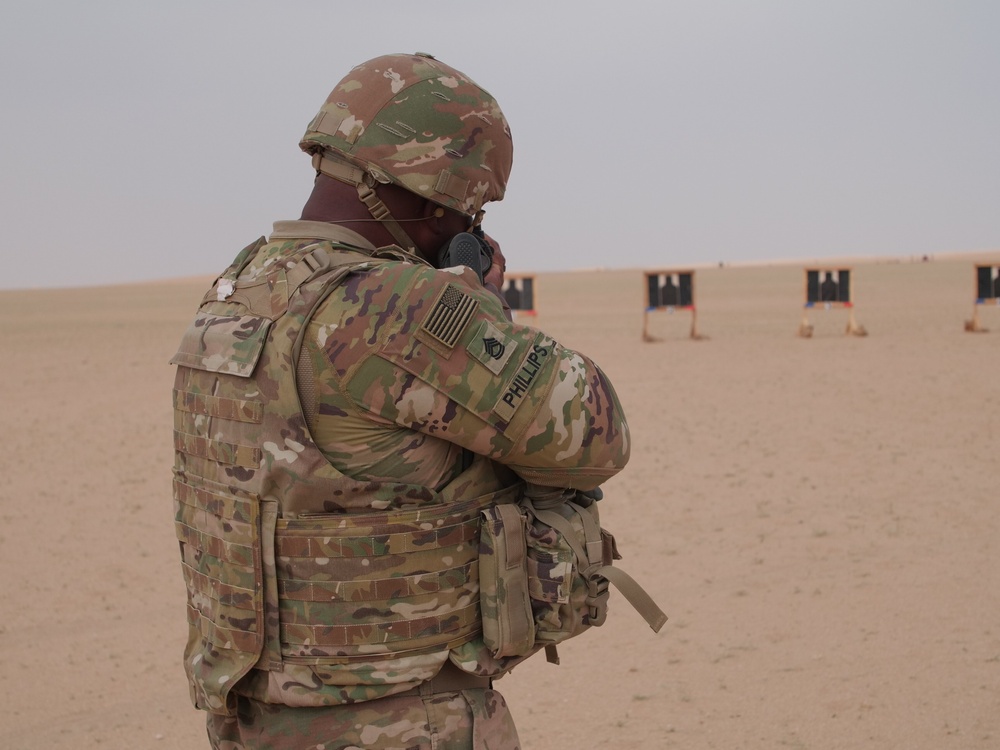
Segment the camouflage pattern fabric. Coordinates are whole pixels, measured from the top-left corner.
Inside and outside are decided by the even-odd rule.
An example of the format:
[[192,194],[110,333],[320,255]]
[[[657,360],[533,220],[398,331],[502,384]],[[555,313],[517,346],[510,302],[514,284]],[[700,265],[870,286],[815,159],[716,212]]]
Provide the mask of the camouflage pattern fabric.
[[625,417],[613,388],[599,367],[584,355],[564,347],[539,330],[506,319],[499,298],[485,290],[470,269],[435,270],[422,263],[386,263],[362,274],[353,274],[317,309],[303,342],[317,376],[316,421],[311,428],[321,449],[338,469],[357,479],[400,479],[434,488],[456,476],[464,449],[501,463],[526,479],[542,485],[591,490],[619,472],[628,460],[630,445]]
[[[476,548],[480,509],[515,488],[512,476],[502,476],[501,467],[481,458],[442,486],[430,488],[401,481],[353,480],[333,467],[315,444],[304,422],[292,369],[295,343],[319,301],[351,271],[362,271],[375,263],[365,255],[337,250],[321,242],[277,258],[267,255],[258,241],[213,286],[173,360],[180,365],[175,383],[175,516],[188,590],[190,637],[184,656],[195,705],[214,712],[231,713],[234,685],[239,693],[290,705],[330,705],[368,700],[402,692],[436,675],[452,649],[479,636]],[[339,507],[358,511],[345,517]]]
[[379,181],[392,181],[443,206],[471,216],[486,203],[503,199],[512,162],[512,140],[507,122],[495,99],[463,73],[425,54],[403,55],[381,56],[357,66],[334,88],[299,143],[306,153],[336,155],[378,175]]
[[[222,748],[248,732],[243,716],[231,722],[237,699],[260,712],[261,732],[292,732],[314,720],[377,726],[391,697],[434,677],[446,661],[473,675],[500,676],[520,659],[495,659],[482,642],[475,557],[464,557],[466,544],[475,548],[474,514],[524,479],[547,486],[592,489],[623,468],[630,452],[627,427],[615,392],[596,364],[535,329],[507,320],[500,302],[469,269],[437,270],[397,249],[378,250],[344,228],[310,222],[279,222],[270,240],[251,244],[212,287],[173,361],[179,365],[175,391],[175,505],[188,585],[191,634],[185,659],[196,705],[209,711]],[[394,544],[446,565],[427,574],[427,581],[443,593],[420,598],[421,573],[393,566]],[[407,591],[370,588],[359,574],[368,559],[376,579],[385,554],[388,575],[415,582]],[[512,725],[496,746],[484,740],[471,747],[517,747]],[[331,542],[342,524],[357,526],[359,539]],[[491,690],[477,703],[464,691],[467,705],[503,704]],[[393,527],[401,512],[415,514],[413,529]],[[395,648],[379,634],[407,627]],[[308,276],[319,257],[337,261]],[[424,520],[448,530],[422,535]],[[385,521],[364,520],[381,513]]]
[[515,727],[504,698],[494,690],[478,689],[423,697],[387,698],[355,705],[319,709],[311,708],[296,708],[241,699],[237,717],[208,716],[208,732],[212,747],[216,750],[352,750],[518,750],[520,745]]

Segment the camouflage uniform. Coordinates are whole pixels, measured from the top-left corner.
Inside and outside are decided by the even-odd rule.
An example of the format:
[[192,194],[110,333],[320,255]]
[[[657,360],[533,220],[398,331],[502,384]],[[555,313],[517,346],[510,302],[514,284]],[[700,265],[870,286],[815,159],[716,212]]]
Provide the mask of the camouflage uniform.
[[353,705],[328,708],[297,708],[242,699],[237,717],[224,717],[209,713],[208,730],[212,745],[217,750],[291,750],[321,748],[325,750],[467,750],[471,748],[487,750],[516,750],[520,747],[516,730],[506,704],[501,694],[489,688],[432,694],[425,697],[390,697]]
[[[482,640],[474,541],[481,509],[525,481],[588,491],[620,471],[629,457],[629,438],[620,404],[608,380],[593,362],[532,328],[507,320],[499,299],[484,288],[467,267],[438,270],[399,247],[377,250],[363,237],[330,223],[278,222],[271,237],[249,246],[210,290],[175,359],[175,509],[188,586],[190,633],[185,659],[195,705],[208,710],[209,736],[215,748],[487,748],[513,750],[519,742],[505,703],[491,684],[517,661],[494,658]],[[416,580],[416,596],[371,592],[403,580]],[[475,189],[455,204],[476,212],[487,191]],[[438,180],[438,184],[457,196],[460,187]]]

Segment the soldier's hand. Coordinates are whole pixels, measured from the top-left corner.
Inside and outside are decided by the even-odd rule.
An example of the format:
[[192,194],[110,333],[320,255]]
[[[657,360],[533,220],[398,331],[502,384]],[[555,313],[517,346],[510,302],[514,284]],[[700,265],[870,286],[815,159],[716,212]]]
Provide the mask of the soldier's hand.
[[503,286],[506,267],[506,261],[498,242],[488,234],[484,234],[485,239],[493,249],[492,265],[484,278],[484,286],[498,297],[504,310],[504,315],[508,320],[512,320],[512,313],[509,305],[501,290]]

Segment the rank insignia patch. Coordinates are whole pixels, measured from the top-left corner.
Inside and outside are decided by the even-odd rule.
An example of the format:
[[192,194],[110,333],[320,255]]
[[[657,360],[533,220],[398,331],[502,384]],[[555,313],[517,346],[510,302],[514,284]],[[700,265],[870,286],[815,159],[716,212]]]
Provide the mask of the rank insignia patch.
[[474,314],[479,302],[452,284],[448,284],[442,292],[424,321],[421,325],[422,330],[439,342],[449,348],[453,348],[458,341]]
[[517,349],[517,342],[504,334],[488,321],[484,321],[476,335],[467,346],[468,352],[492,372],[495,374],[499,374]]

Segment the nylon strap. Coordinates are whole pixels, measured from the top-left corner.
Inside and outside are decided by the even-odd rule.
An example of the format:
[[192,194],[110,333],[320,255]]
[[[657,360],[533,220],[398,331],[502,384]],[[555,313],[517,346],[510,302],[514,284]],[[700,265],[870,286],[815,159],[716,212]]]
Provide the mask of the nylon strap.
[[491,687],[492,682],[491,678],[468,673],[456,667],[448,660],[436,676],[416,687],[390,697],[430,696],[438,693],[453,692],[474,689],[487,689]]
[[[581,519],[584,527],[585,539],[585,546],[580,543],[578,532],[574,530],[569,520],[553,510],[531,508],[532,512],[538,520],[560,532],[571,546],[578,559],[587,565],[588,570],[591,566],[603,564],[603,547],[600,536],[600,531],[590,514],[582,512],[572,503],[566,503],[567,507],[573,509]],[[590,553],[596,550],[596,557],[592,557]]]
[[[298,287],[325,264],[312,257],[319,254],[314,251],[303,258],[300,262],[290,269],[278,268],[270,272],[266,276],[247,283],[231,277],[227,274],[222,276],[203,298],[202,304],[214,301],[221,301],[241,304],[253,314],[273,320],[279,318],[286,312],[289,299]],[[218,292],[219,283],[225,281],[231,284],[229,292],[220,299]],[[240,266],[245,267],[252,257]]]
[[[415,244],[402,227],[392,216],[388,209],[374,191],[369,182],[369,172],[346,162],[329,158],[321,152],[316,152],[313,156],[313,166],[316,171],[356,187],[359,197],[374,218],[383,224],[393,237],[402,247],[411,252],[416,252]],[[373,183],[379,180],[373,175],[370,179]]]
[[[578,558],[588,564],[588,569],[581,571],[588,579],[599,577],[606,580],[620,591],[629,603],[644,619],[654,632],[658,632],[668,618],[642,587],[629,575],[620,569],[610,565],[603,564],[603,544],[600,537],[600,531],[595,522],[592,515],[580,509],[573,503],[566,503],[578,514],[584,525],[586,540],[586,546],[581,545],[577,534],[568,520],[557,512],[549,510],[532,510],[540,522],[550,526],[562,534],[573,549]],[[593,537],[596,528],[596,545]],[[596,558],[588,553],[596,552]]]
[[[342,277],[350,273],[352,266],[358,264],[352,254],[329,249],[317,244],[313,250],[302,257],[296,265],[285,272],[288,298],[292,296],[301,285],[320,272],[330,269],[339,268],[336,280],[326,282],[332,286],[337,284]],[[319,401],[315,367],[306,347],[300,346],[296,364],[296,373],[295,378],[305,419],[310,430],[315,430],[318,414]]]
[[645,590],[626,572],[611,565],[607,565],[597,569],[596,574],[604,578],[617,588],[631,605],[644,619],[654,632],[659,632],[663,625],[668,619],[664,612],[656,604]]
[[392,216],[388,209],[371,187],[363,182],[357,185],[357,189],[360,200],[364,203],[373,217],[383,224],[397,242],[406,250],[415,253],[416,247],[412,240]]
[[499,503],[495,508],[500,517],[506,542],[504,555],[505,571],[497,571],[504,583],[506,599],[510,602],[523,604],[499,607],[499,616],[504,618],[505,640],[509,643],[528,643],[533,640],[534,626],[527,584],[528,580],[525,568],[527,559],[527,546],[525,522],[519,506],[511,503]]

